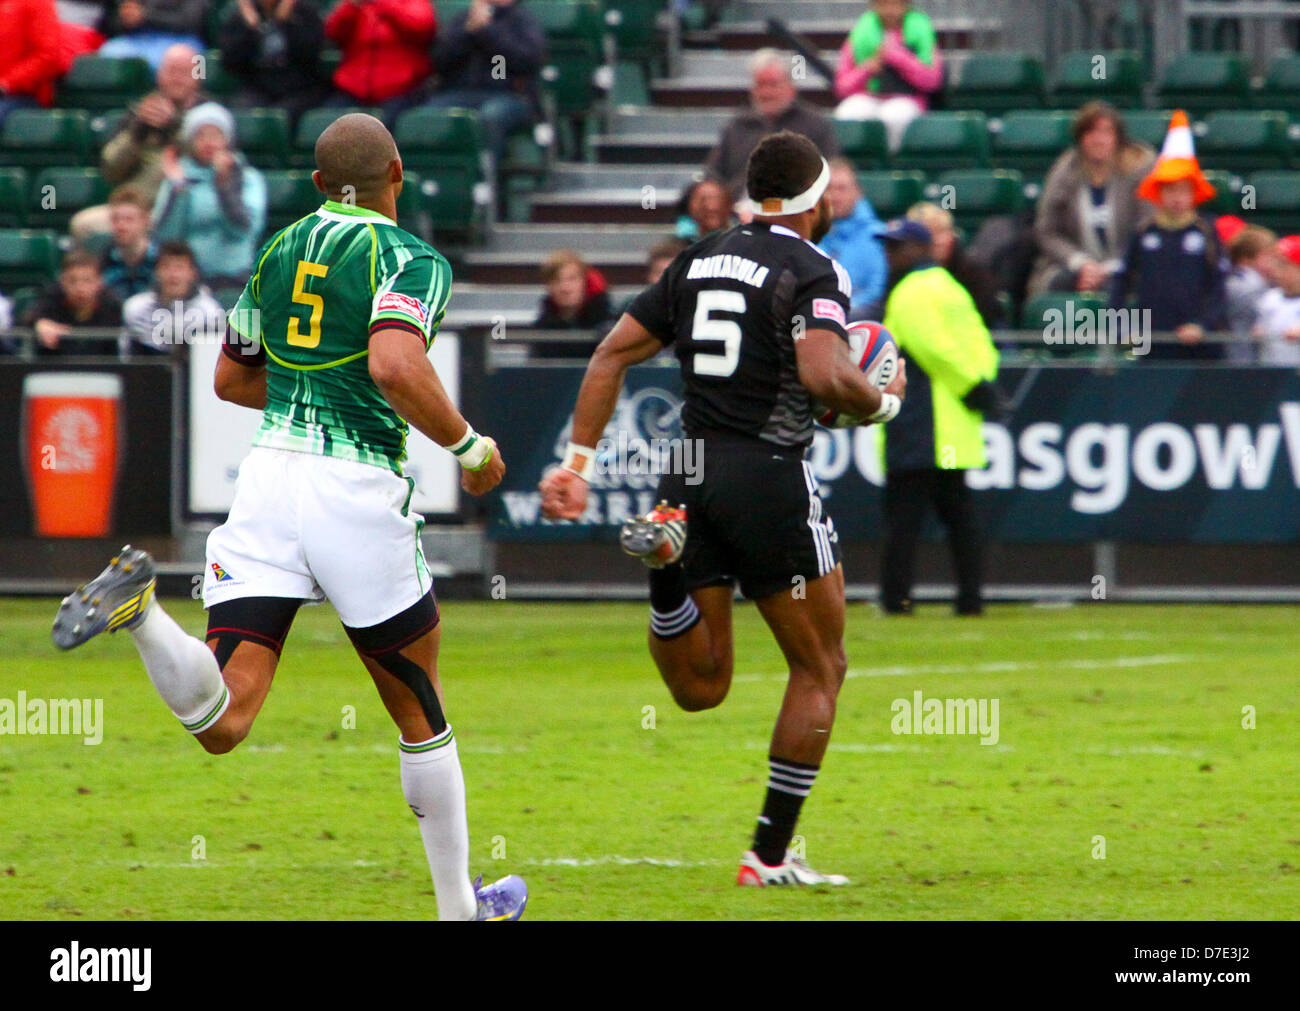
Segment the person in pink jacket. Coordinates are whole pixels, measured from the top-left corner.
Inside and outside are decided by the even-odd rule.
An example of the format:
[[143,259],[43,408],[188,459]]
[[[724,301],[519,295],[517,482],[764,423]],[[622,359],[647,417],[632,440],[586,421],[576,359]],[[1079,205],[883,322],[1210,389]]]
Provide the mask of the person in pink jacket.
[[871,0],[870,9],[863,13],[842,47],[835,82],[836,95],[841,100],[835,112],[836,119],[878,119],[884,122],[891,152],[899,149],[907,124],[927,110],[929,97],[943,87],[943,71],[932,25],[928,16],[913,7],[909,0]]

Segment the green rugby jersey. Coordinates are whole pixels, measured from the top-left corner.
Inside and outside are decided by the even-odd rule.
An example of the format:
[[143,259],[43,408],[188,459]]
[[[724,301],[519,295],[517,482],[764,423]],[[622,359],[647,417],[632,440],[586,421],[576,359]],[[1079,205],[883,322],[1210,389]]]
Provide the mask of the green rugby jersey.
[[408,425],[390,406],[369,375],[367,354],[370,335],[381,328],[407,329],[430,346],[443,317],[450,292],[451,270],[447,260],[429,245],[375,211],[327,200],[320,209],[275,234],[257,255],[257,265],[230,318],[230,326],[244,346],[224,349],[237,360],[266,356],[267,406],[254,445],[325,455],[386,467],[401,475]]

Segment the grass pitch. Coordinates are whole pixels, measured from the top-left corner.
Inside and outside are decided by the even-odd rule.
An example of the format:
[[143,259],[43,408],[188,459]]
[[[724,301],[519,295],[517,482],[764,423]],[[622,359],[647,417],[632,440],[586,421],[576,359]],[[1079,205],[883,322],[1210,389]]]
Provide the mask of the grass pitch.
[[[868,605],[849,606],[849,668],[830,751],[799,825],[810,864],[851,876],[852,886],[831,891],[740,890],[732,883],[765,791],[767,742],[785,683],[781,656],[752,605],[736,607],[736,683],[722,708],[693,716],[676,711],[645,652],[645,605],[515,603],[445,603],[442,672],[468,786],[473,873],[522,873],[531,885],[529,919],[1002,919],[1293,918],[1300,907],[1300,733],[1300,634],[1296,608],[1087,605],[1068,608],[994,607],[983,620],[956,620],[935,606],[910,619],[884,620]],[[436,913],[418,832],[399,788],[396,735],[329,606],[303,609],[290,636],[274,688],[250,738],[232,756],[210,757],[188,738],[154,693],[126,635],[101,638],[63,656],[48,641],[55,600],[0,600],[0,698],[103,698],[105,732],[97,747],[68,736],[0,736],[0,919],[425,919]],[[978,736],[908,736],[891,732],[892,703],[920,689],[926,698],[998,699],[999,743],[981,746]],[[198,603],[165,602],[184,627],[200,635],[205,623]]]

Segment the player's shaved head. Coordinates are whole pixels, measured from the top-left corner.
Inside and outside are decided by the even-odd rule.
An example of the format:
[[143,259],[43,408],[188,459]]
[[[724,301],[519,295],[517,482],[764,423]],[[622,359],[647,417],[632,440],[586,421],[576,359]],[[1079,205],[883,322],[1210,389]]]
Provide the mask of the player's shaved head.
[[398,154],[395,142],[390,132],[379,119],[364,113],[350,113],[342,116],[329,125],[320,135],[315,146],[315,161],[321,177],[321,184],[329,197],[336,198],[351,196],[360,204],[383,193],[390,184],[389,167]]

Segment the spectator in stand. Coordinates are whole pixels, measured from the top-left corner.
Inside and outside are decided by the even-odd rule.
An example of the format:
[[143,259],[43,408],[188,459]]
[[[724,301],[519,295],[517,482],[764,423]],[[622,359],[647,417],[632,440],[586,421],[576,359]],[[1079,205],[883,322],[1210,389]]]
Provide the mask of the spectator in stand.
[[1121,114],[1105,102],[1089,102],[1077,112],[1072,129],[1074,144],[1059,157],[1048,172],[1037,206],[1034,228],[1040,252],[1027,285],[1029,298],[1049,291],[1105,292],[1135,231],[1148,216],[1136,194],[1138,182],[1149,172],[1156,154],[1148,145],[1129,138]]
[[688,248],[689,242],[676,237],[670,237],[662,240],[654,244],[649,251],[647,259],[646,285],[652,285],[657,283],[663,272],[679,253]]
[[529,127],[540,118],[541,108],[536,79],[546,59],[546,37],[539,19],[515,0],[474,0],[468,9],[456,15],[441,31],[433,55],[440,80],[437,92],[427,104],[437,108],[459,107],[478,111],[486,140],[498,166],[502,161],[510,134]]
[[13,326],[13,303],[0,292],[0,354],[14,354],[17,350],[15,341],[4,334],[8,330]]
[[[1253,364],[1257,359],[1256,332],[1261,322],[1264,296],[1271,290],[1274,282],[1277,236],[1270,230],[1243,222],[1242,227],[1232,229],[1234,233],[1227,245],[1230,272],[1225,282],[1227,324],[1235,339],[1228,347],[1228,359],[1237,364]],[[1221,240],[1224,235],[1224,218],[1220,218],[1218,230]]]
[[834,85],[836,97],[841,100],[834,113],[837,119],[854,120],[878,119],[884,123],[890,151],[898,151],[908,124],[927,110],[930,97],[943,88],[943,70],[931,20],[924,12],[913,8],[909,0],[872,0],[869,10],[863,13],[841,48]]
[[847,158],[837,157],[830,160],[831,176],[826,192],[830,202],[832,223],[829,231],[819,244],[820,248],[847,270],[852,281],[850,320],[878,319],[887,275],[887,267],[883,247],[877,236],[881,223],[870,203],[862,193],[853,164]]
[[200,283],[199,268],[192,249],[184,241],[170,241],[160,245],[152,287],[127,300],[123,308],[124,333],[122,346],[132,354],[173,354],[195,342],[217,342],[225,332],[225,313],[208,288]]
[[122,0],[108,26],[108,33],[113,36],[99,50],[100,55],[117,58],[138,57],[147,60],[155,71],[159,70],[167,50],[176,44],[184,44],[202,51],[206,17],[209,4],[208,0]]
[[722,179],[730,189],[733,202],[747,198],[745,187],[747,165],[750,154],[765,136],[784,130],[790,130],[808,136],[828,159],[840,153],[833,126],[829,119],[797,98],[797,90],[791,75],[791,58],[771,48],[757,51],[750,61],[752,77],[750,108],[737,114],[724,129],[718,143],[706,159],[705,167],[708,172]]
[[331,89],[320,58],[325,36],[324,20],[313,0],[238,0],[237,4],[227,9],[220,34],[223,67],[240,80],[240,87],[233,104],[246,107],[269,107],[285,109],[294,125],[303,112],[320,104],[328,97]]
[[606,280],[599,270],[591,266],[573,249],[561,249],[552,253],[543,264],[542,274],[547,290],[534,325],[535,329],[592,331],[592,339],[588,341],[543,342],[534,346],[537,353],[545,357],[569,357],[588,358],[604,334],[602,328],[612,320],[613,312]]
[[108,202],[111,237],[111,243],[104,249],[101,259],[101,270],[106,287],[124,302],[132,296],[148,289],[151,283],[156,262],[156,251],[150,237],[150,220],[151,206],[138,189],[128,184],[112,190]]
[[113,11],[117,5],[116,0],[58,0],[56,5],[59,21],[64,25],[73,24],[92,31],[103,36],[111,27]]
[[[194,73],[199,54],[192,46],[176,45],[168,49],[157,72],[157,88],[129,110],[105,145],[101,155],[101,173],[111,185],[128,184],[138,189],[151,207],[163,179],[162,152],[176,141],[184,115],[195,106],[209,100],[200,87],[201,78]],[[69,227],[74,240],[85,244],[92,236],[108,234],[110,230],[108,205],[99,205],[84,209],[73,216]]]
[[205,103],[187,112],[181,128],[182,153],[174,146],[163,152],[164,181],[154,205],[153,224],[156,240],[185,239],[194,251],[202,275],[215,285],[242,285],[251,274],[266,222],[267,190],[261,172],[249,165],[235,147],[234,121],[231,113],[217,103]]
[[727,186],[715,177],[706,176],[688,186],[679,203],[679,215],[675,229],[675,236],[691,243],[715,232],[732,226],[735,222],[732,212],[732,198]]
[[[97,256],[84,250],[73,250],[64,257],[57,283],[49,287],[27,312],[25,323],[35,329],[38,355],[116,355],[118,348],[117,336],[122,326],[122,302],[104,286]],[[71,339],[68,335],[71,328],[97,328],[113,330],[112,338]]]
[[1225,267],[1214,223],[1198,214],[1196,208],[1214,197],[1215,190],[1202,173],[1194,153],[1191,131],[1185,114],[1180,110],[1175,113],[1160,156],[1151,172],[1141,181],[1136,194],[1155,206],[1154,220],[1133,235],[1111,288],[1111,307],[1124,309],[1133,295],[1137,308],[1148,311],[1151,331],[1175,333],[1179,344],[1152,343],[1152,357],[1191,359],[1222,359],[1224,352],[1223,344],[1204,344],[1204,334],[1225,326]]
[[992,329],[1002,324],[1004,315],[996,277],[988,270],[969,256],[958,237],[952,213],[932,202],[920,202],[909,209],[905,217],[925,225],[932,238],[932,257],[937,264],[945,268],[970,295],[986,327]]
[[1291,235],[1278,240],[1271,255],[1272,265],[1270,269],[1276,278],[1278,286],[1264,294],[1260,299],[1257,335],[1261,340],[1260,365],[1282,366],[1294,369],[1300,367],[1300,235]]
[[379,106],[390,129],[401,112],[428,98],[428,83],[433,67],[429,52],[436,30],[436,16],[431,0],[342,0],[325,20],[325,34],[342,49],[343,59],[333,78],[336,94],[324,104],[335,106]]
[[52,105],[55,82],[64,69],[60,51],[60,29],[53,0],[0,0],[0,23],[6,27],[0,33],[0,126],[11,110]]

